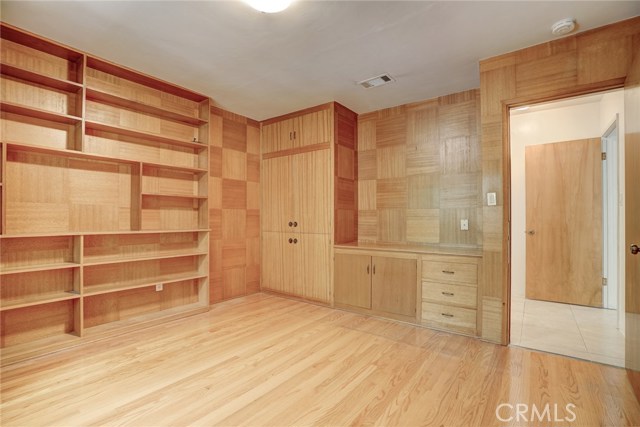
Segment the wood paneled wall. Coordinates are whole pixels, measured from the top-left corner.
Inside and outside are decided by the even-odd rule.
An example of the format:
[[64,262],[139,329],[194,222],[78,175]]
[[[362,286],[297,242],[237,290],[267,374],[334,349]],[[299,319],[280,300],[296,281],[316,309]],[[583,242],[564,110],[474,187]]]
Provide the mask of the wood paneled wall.
[[224,300],[257,292],[260,288],[260,136],[259,122],[213,107],[211,109],[210,128],[211,135],[209,200],[210,204],[210,302],[215,303]]
[[480,86],[482,142],[482,194],[496,191],[498,206],[483,207],[483,282],[481,287],[482,305],[482,337],[490,341],[508,343],[508,297],[509,270],[508,266],[509,194],[509,176],[508,107],[584,94],[622,86],[634,52],[640,51],[640,16],[628,20],[485,60],[480,62]]
[[[480,90],[470,90],[425,101],[372,112],[358,117],[358,240],[364,242],[435,244],[477,247],[482,245],[482,180],[479,131]],[[460,231],[460,219],[469,219],[469,231]]]
[[335,213],[334,240],[335,244],[356,242],[358,237],[358,172],[356,147],[357,137],[357,114],[338,103],[334,103],[334,133],[335,165],[334,170],[335,178],[334,205]]

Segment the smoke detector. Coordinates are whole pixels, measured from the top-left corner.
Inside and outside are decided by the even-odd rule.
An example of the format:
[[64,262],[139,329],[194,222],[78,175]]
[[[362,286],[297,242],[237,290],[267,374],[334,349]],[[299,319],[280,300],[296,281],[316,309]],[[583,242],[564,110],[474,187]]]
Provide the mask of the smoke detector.
[[396,81],[390,75],[386,74],[382,74],[382,75],[374,77],[359,82],[357,83],[367,89],[369,88],[381,86],[391,82]]
[[574,18],[565,18],[553,24],[551,28],[553,35],[560,36],[571,33],[575,28],[576,24]]

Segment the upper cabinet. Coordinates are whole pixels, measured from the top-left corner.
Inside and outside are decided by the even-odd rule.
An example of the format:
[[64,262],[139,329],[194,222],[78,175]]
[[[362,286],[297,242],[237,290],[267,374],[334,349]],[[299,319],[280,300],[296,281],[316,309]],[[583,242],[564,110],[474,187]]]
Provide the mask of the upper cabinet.
[[281,119],[271,119],[262,124],[262,152],[265,154],[311,146],[322,143],[329,143],[332,139],[331,111],[328,108],[323,110],[310,112],[299,116]]

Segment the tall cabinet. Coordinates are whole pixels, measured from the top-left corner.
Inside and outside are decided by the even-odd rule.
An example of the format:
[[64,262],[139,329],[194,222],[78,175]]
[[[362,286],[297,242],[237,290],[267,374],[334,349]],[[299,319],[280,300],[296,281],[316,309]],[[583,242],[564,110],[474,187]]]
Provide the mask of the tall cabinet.
[[56,348],[61,348],[103,335],[208,310],[208,232],[209,102],[208,97],[2,24],[1,39],[0,204],[0,337],[4,364]]
[[[349,112],[354,124],[357,116],[338,104],[331,103],[262,122],[261,132],[262,160],[262,213],[262,288],[268,290],[315,301],[332,303],[332,246],[334,241],[336,180],[334,174],[338,158],[337,141],[351,137],[355,145],[355,127],[350,135],[338,135],[337,116]],[[355,161],[351,166],[355,170]]]

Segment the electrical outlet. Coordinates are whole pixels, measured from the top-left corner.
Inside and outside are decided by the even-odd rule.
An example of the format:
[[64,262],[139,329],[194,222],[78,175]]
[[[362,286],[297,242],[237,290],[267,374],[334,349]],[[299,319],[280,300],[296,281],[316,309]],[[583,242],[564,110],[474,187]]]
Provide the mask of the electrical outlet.
[[461,219],[460,225],[460,229],[464,231],[468,231],[469,229],[469,223],[468,219]]
[[490,206],[496,206],[497,203],[496,198],[496,193],[494,192],[490,192],[492,193],[487,193],[487,205]]
[[158,291],[156,292],[163,291],[163,284],[156,284],[155,286],[155,290]]

